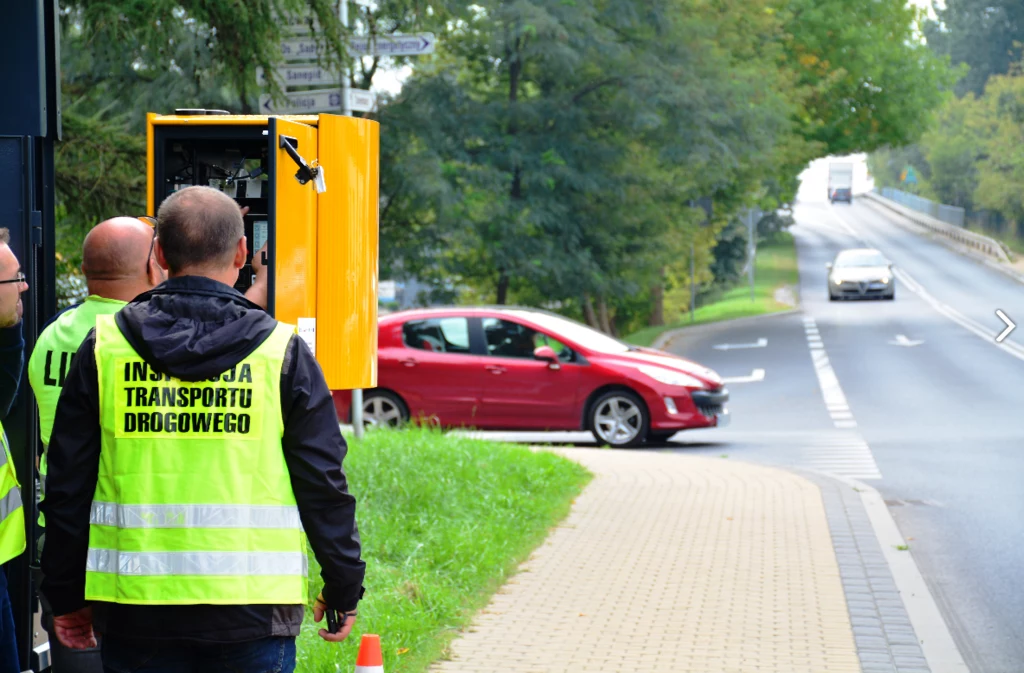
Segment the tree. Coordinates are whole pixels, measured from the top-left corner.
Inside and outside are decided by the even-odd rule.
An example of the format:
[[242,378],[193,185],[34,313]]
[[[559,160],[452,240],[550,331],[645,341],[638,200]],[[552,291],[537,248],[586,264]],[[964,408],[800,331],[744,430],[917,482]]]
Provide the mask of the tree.
[[969,92],[980,96],[990,76],[1009,73],[1011,64],[1018,62],[1022,55],[1021,44],[1024,40],[1024,4],[1016,0],[947,0],[935,9],[937,18],[924,24],[924,30],[928,43],[937,54],[948,57],[953,65],[966,64],[970,68],[961,72],[962,77],[955,87],[957,95],[962,96]]
[[953,77],[942,59],[936,56],[914,33],[919,20],[916,10],[903,0],[875,0],[871,2],[851,2],[847,0],[783,0],[778,3],[784,26],[785,63],[795,74],[803,105],[796,121],[804,138],[816,148],[819,156],[868,152],[887,145],[900,146],[915,141],[926,128],[930,112],[940,104],[943,89],[951,85]]

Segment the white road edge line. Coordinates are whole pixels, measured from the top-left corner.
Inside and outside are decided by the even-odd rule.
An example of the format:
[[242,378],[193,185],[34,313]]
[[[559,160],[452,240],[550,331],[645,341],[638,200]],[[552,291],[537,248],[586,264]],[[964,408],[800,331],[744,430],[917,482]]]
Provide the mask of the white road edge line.
[[899,547],[908,546],[880,492],[871,486],[854,478],[837,476],[839,480],[845,482],[858,491],[889,567],[929,667],[932,673],[970,673],[968,668],[916,563],[910,550],[901,551]]

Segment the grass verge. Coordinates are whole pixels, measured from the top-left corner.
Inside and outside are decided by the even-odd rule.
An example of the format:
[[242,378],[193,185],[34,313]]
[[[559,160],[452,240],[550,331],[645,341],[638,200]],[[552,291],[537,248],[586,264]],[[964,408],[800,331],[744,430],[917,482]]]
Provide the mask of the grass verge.
[[[353,670],[361,633],[380,634],[387,673],[418,673],[446,653],[448,644],[547,534],[550,528],[568,514],[569,507],[591,476],[582,466],[553,454],[450,435],[420,428],[399,431],[375,430],[360,441],[351,441],[345,464],[352,492],[357,497],[357,516],[367,568],[366,594],[359,607],[359,619],[351,637],[339,646],[321,641],[309,612],[298,642],[297,672],[316,673]],[[311,602],[321,587],[319,568],[311,556],[310,577]]]
[[670,325],[644,328],[623,338],[627,342],[642,346],[649,346],[665,331],[696,324],[707,323],[782,311],[793,307],[775,301],[774,294],[777,289],[787,285],[796,288],[799,280],[795,245],[792,235],[782,231],[776,239],[759,245],[755,261],[755,294],[752,302],[748,283],[728,290],[718,301],[697,308],[692,321],[688,312],[679,322]]

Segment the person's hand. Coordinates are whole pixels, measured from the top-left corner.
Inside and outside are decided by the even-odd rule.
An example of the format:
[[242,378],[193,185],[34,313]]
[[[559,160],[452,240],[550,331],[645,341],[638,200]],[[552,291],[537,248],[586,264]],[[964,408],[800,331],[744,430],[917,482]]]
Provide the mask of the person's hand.
[[[330,642],[340,642],[345,640],[350,634],[357,618],[357,614],[354,610],[347,613],[339,613],[342,624],[338,632],[333,634],[326,629],[319,629],[319,636],[324,640]],[[321,594],[316,600],[314,604],[314,622],[318,623],[322,621],[325,617],[327,607]]]
[[254,252],[251,262],[252,270],[256,277],[255,282],[266,282],[265,275],[266,268],[263,262],[264,255],[267,251],[267,243],[265,243],[258,251]]
[[241,208],[241,213],[243,217],[249,213],[250,207],[248,206],[244,206],[242,207]]
[[57,638],[62,644],[71,649],[80,650],[94,648],[98,645],[93,628],[91,607],[87,607],[77,611],[52,618]]

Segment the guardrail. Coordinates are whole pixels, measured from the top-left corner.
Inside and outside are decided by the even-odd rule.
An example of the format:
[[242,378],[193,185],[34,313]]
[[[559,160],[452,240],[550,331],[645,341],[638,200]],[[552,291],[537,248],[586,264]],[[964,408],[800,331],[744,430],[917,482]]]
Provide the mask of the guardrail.
[[907,207],[930,216],[947,223],[965,229],[965,209],[958,207],[934,202],[928,199],[892,188],[884,187],[878,190],[882,196]]
[[[996,240],[949,223],[929,214],[918,211],[876,192],[867,192],[863,196],[951,240],[975,250],[1000,262],[1011,263],[1009,256],[1003,246]],[[882,192],[889,188],[882,188]]]

